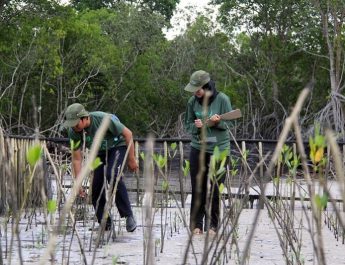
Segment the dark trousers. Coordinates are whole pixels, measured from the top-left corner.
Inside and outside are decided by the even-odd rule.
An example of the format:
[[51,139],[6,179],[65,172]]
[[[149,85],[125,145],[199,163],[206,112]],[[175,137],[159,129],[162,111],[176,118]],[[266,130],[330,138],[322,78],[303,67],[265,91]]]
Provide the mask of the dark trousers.
[[[190,156],[190,170],[192,191],[191,210],[190,223],[190,227],[192,230],[196,228],[203,230],[204,222],[205,217],[205,230],[207,230],[209,226],[213,228],[217,229],[219,224],[219,218],[220,208],[219,204],[220,200],[219,189],[219,185],[224,181],[225,177],[223,177],[216,182],[214,181],[210,181],[211,186],[209,194],[208,193],[207,190],[209,166],[212,154],[208,153],[205,153],[205,170],[198,180],[197,178],[200,167],[200,150],[191,147]],[[208,205],[207,199],[208,194],[211,197],[209,203],[211,207],[210,219],[208,222],[208,217],[206,213]],[[197,185],[199,185],[200,189],[199,191]],[[228,157],[227,162],[228,164]]]
[[[121,168],[123,162],[127,147],[125,146],[110,149],[105,152],[100,152],[98,155],[103,163],[94,171],[94,175],[92,185],[92,201],[96,214],[99,223],[101,223],[102,218],[104,209],[106,202],[106,194],[105,179],[108,184],[113,183],[112,191],[114,189],[116,182],[117,177],[120,172]],[[127,191],[125,184],[121,178],[118,182],[118,184],[115,198],[115,202],[121,217],[126,217],[132,215],[132,211]],[[110,218],[108,218],[107,222],[110,223]]]

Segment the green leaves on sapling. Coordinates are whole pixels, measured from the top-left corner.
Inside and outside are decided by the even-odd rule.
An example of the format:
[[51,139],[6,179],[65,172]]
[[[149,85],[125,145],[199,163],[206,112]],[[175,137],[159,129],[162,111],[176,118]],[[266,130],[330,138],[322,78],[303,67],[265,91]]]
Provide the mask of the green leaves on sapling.
[[57,205],[56,200],[48,200],[47,205],[47,211],[50,213],[54,213],[56,211],[57,207]]
[[314,198],[315,203],[318,209],[320,210],[324,210],[327,206],[328,201],[328,197],[327,194],[323,194],[321,197],[319,194],[316,194]]
[[94,170],[99,167],[102,163],[101,159],[99,157],[95,157],[97,158],[92,162],[91,166],[90,166],[92,170]]
[[214,177],[219,178],[224,175],[226,171],[225,164],[227,160],[227,156],[229,152],[228,150],[223,150],[221,153],[218,146],[217,145],[214,149],[213,155],[211,156],[210,165],[210,173],[211,179]]
[[75,142],[74,140],[70,139],[70,147],[71,151],[73,151],[77,150],[80,146],[81,141],[79,141]]
[[155,154],[154,153],[153,158],[159,168],[163,168],[167,163],[167,157],[162,156],[162,155]]
[[189,175],[190,167],[190,161],[188,160],[184,160],[184,165],[182,166],[183,172],[184,177],[187,177],[188,173]]
[[32,167],[38,162],[41,157],[42,153],[42,147],[40,145],[36,145],[29,148],[26,154],[26,158],[28,162]]
[[170,149],[172,150],[172,154],[171,155],[169,151],[169,154],[170,158],[174,158],[176,156],[177,150],[177,146],[176,142],[174,142],[170,144]]

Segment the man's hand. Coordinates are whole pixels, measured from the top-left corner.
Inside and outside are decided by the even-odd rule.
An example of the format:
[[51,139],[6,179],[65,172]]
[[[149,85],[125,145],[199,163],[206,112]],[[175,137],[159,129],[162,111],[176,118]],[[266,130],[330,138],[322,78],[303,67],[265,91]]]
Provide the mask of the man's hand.
[[131,171],[136,172],[138,169],[138,165],[135,158],[134,145],[132,133],[127,127],[124,127],[122,134],[125,139],[127,147],[128,146],[130,146],[128,156],[127,163],[128,167]]
[[216,123],[220,122],[221,118],[220,115],[216,114],[215,114],[211,116],[210,119],[211,121]]
[[198,128],[202,128],[203,124],[201,119],[196,119],[194,122],[195,126]]
[[82,187],[80,187],[79,192],[79,194],[78,194],[80,198],[84,198],[88,195],[87,194],[84,188]]
[[214,126],[219,123],[221,119],[220,115],[216,114],[212,115],[207,121],[207,126],[210,127]]
[[135,159],[129,159],[127,165],[128,163],[128,166],[129,170],[133,172],[137,172],[138,168],[138,165]]

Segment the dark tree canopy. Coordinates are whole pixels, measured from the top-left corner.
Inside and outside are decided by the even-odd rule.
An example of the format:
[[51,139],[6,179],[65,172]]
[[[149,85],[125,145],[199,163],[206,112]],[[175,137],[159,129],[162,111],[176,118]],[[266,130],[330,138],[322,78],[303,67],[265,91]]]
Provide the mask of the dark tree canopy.
[[139,136],[145,137],[149,132],[159,137],[186,136],[182,126],[182,122],[187,100],[191,95],[183,90],[192,72],[201,69],[207,70],[215,81],[217,89],[229,95],[233,106],[242,110],[243,118],[234,129],[238,136],[252,138],[277,138],[301,90],[310,80],[314,84],[310,95],[301,113],[300,122],[306,137],[316,122],[332,128],[343,138],[344,122],[343,105],[344,99],[344,25],[345,3],[339,0],[330,1],[316,0],[310,1],[214,0],[220,6],[218,21],[213,21],[207,13],[190,20],[187,13],[180,16],[184,21],[190,21],[184,33],[171,40],[166,39],[162,30],[170,25],[170,19],[179,1],[172,0],[158,1],[101,1],[75,0],[69,5],[60,5],[57,1],[39,0],[1,1],[0,46],[0,126],[9,134],[33,134],[37,127],[40,134],[48,136],[63,135],[60,126],[65,108],[71,103],[80,102],[90,110],[101,110],[114,113]]
[[119,4],[124,2],[136,5],[140,7],[148,8],[150,10],[158,13],[164,16],[168,22],[170,20],[176,7],[180,0],[130,0],[126,1],[118,0],[72,0],[70,4],[78,10],[83,10],[87,9],[94,10],[102,8],[114,8]]

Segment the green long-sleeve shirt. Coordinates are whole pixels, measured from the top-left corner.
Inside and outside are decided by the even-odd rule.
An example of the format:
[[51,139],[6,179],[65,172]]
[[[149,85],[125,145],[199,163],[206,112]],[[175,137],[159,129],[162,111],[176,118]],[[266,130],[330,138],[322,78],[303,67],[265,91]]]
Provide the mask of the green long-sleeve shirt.
[[[190,133],[192,137],[191,142],[191,146],[199,150],[201,149],[201,128],[197,128],[193,122],[197,119],[201,119],[204,121],[208,118],[215,114],[222,114],[231,111],[232,109],[229,97],[220,91],[212,102],[208,107],[207,117],[203,117],[203,108],[201,104],[197,101],[195,96],[193,96],[188,100],[186,113],[184,123],[184,125],[188,133]],[[213,153],[215,146],[218,146],[220,151],[226,150],[226,149],[230,150],[230,136],[228,131],[228,127],[230,127],[231,122],[221,120],[217,125],[210,127],[206,127],[206,152]]]

